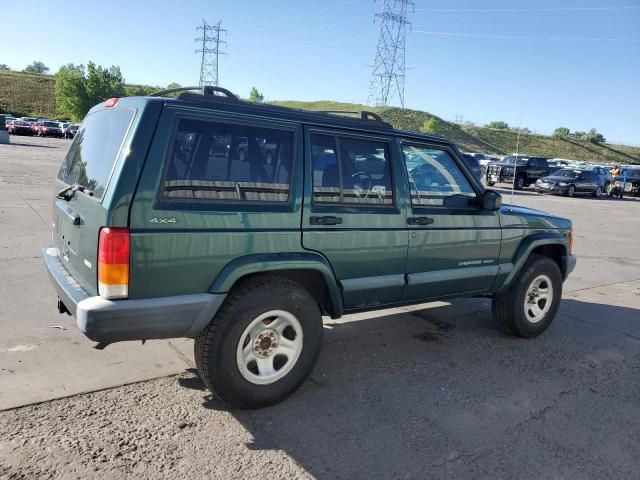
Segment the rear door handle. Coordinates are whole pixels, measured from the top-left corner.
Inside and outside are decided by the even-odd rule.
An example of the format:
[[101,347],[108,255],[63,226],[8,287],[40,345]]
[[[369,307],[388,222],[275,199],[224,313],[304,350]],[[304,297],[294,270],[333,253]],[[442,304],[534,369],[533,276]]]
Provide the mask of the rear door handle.
[[434,223],[434,218],[428,217],[409,217],[406,222],[410,225],[429,225]]
[[311,216],[310,219],[310,225],[335,225],[342,224],[343,220],[341,217],[329,216]]

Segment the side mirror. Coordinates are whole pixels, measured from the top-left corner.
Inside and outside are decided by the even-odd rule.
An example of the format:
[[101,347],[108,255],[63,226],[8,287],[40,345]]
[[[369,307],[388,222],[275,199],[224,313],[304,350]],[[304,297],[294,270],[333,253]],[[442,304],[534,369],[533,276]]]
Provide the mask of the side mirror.
[[502,205],[502,199],[501,195],[497,192],[493,190],[486,190],[484,194],[483,201],[483,209],[491,211],[496,211],[500,209]]

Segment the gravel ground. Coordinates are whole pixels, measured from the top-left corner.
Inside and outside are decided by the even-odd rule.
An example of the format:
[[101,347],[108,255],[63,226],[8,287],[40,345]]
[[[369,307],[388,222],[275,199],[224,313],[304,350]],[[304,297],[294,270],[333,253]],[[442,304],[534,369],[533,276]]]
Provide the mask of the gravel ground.
[[[487,299],[475,299],[358,315],[326,324],[325,344],[315,371],[298,392],[280,405],[254,412],[230,411],[209,395],[193,371],[0,412],[0,479],[239,478],[382,478],[532,478],[638,478],[640,461],[640,256],[637,248],[640,220],[638,200],[542,197],[517,191],[515,202],[574,219],[578,267],[566,284],[559,315],[549,330],[538,339],[526,340],[506,336],[495,327]],[[4,332],[0,345],[0,394],[8,394],[24,386],[58,397],[102,385],[122,385],[135,377],[135,372],[184,357],[176,372],[191,364],[189,341],[184,341],[186,356],[158,343],[115,345],[97,354],[80,335],[63,342],[57,337],[70,331],[38,328],[60,319],[51,315],[50,287],[41,271],[38,249],[48,232],[50,194],[43,190],[58,166],[51,156],[63,144],[51,139],[15,139],[0,165],[0,222],[5,236],[0,238],[0,275],[5,279],[0,324]],[[37,345],[38,350],[16,351],[17,346]]]
[[180,383],[193,381],[193,375],[186,374],[176,378],[167,378],[74,397],[3,413],[0,417],[0,429],[3,433],[0,443],[0,478],[25,479],[150,478],[244,478],[245,469],[259,465],[264,478],[311,478],[308,474],[283,452],[252,450],[252,437],[228,411],[199,408],[203,394],[198,390],[184,389]]

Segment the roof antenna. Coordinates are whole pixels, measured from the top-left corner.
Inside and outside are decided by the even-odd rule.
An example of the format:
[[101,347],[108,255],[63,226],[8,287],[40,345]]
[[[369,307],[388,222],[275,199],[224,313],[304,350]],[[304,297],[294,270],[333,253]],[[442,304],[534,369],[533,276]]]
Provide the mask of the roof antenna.
[[517,135],[516,155],[515,155],[513,171],[513,177],[511,193],[510,209],[510,213],[512,213],[513,209],[514,192],[518,162],[519,148],[519,144],[520,136],[522,128],[522,122],[524,101],[522,98],[521,103],[519,125]]

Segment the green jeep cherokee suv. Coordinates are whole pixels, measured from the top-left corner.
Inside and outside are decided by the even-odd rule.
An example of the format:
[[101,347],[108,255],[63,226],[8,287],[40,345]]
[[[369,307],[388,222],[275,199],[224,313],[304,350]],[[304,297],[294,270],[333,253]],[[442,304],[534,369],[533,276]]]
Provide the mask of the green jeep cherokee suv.
[[338,318],[346,313],[455,297],[492,296],[494,317],[506,330],[523,337],[536,337],[547,328],[558,311],[563,281],[573,268],[571,221],[521,207],[502,207],[500,194],[482,187],[453,144],[441,138],[394,129],[374,114],[365,111],[357,118],[245,102],[219,87],[206,87],[199,93],[185,91],[176,98],[157,96],[110,99],[90,111],[76,135],[56,178],[58,192],[53,205],[53,244],[42,249],[45,262],[59,298],[58,309],[74,316],[81,331],[101,347],[115,341],[195,337],[195,361],[205,385],[233,407],[255,408],[276,403],[294,391],[309,374],[319,354],[323,335],[322,315]]

